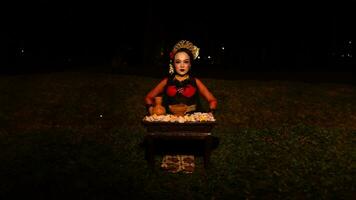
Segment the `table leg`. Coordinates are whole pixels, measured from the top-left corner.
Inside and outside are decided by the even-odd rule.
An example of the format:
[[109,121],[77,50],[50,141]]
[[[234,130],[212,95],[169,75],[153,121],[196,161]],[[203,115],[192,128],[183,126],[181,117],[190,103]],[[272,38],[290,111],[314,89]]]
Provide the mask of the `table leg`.
[[204,167],[207,168],[209,167],[210,163],[211,148],[212,144],[212,138],[211,136],[207,136],[205,139],[204,155]]
[[146,157],[150,168],[154,169],[155,162],[154,155],[154,142],[152,137],[148,136],[146,138],[147,145],[146,148]]

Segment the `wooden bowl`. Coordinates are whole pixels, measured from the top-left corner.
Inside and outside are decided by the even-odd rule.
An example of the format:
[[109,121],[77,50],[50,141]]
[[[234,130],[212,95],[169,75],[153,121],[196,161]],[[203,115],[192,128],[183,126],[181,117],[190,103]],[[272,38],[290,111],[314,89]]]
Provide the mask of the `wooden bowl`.
[[174,105],[169,105],[169,109],[171,112],[172,113],[177,116],[184,116],[188,108],[188,106],[184,104],[178,104]]

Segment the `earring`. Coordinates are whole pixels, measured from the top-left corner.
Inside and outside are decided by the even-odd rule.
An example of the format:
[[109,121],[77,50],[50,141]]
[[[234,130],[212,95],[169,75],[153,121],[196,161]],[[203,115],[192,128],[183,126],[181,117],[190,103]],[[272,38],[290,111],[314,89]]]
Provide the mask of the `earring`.
[[174,73],[174,69],[172,65],[173,64],[169,64],[169,73],[172,75]]

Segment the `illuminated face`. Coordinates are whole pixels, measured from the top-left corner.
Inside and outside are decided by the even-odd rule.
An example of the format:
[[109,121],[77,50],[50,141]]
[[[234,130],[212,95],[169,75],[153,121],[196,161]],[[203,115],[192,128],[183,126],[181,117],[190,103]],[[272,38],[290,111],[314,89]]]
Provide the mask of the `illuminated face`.
[[174,64],[176,73],[177,73],[182,76],[188,73],[189,69],[190,71],[191,64],[189,55],[185,52],[178,52],[175,56],[174,60]]

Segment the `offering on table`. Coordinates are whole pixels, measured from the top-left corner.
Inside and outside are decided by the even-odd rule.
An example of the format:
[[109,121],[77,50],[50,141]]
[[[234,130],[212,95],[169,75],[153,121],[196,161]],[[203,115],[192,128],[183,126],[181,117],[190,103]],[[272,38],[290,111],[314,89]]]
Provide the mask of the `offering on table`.
[[210,113],[209,113],[196,112],[192,114],[188,114],[183,116],[179,116],[170,114],[162,115],[157,115],[145,116],[143,120],[145,121],[152,122],[177,122],[181,123],[190,122],[214,122],[216,121],[213,115]]

